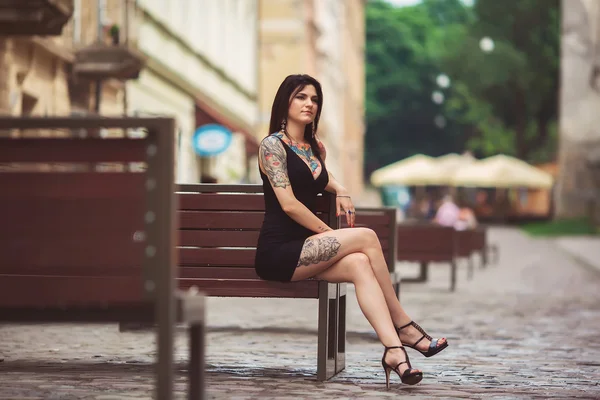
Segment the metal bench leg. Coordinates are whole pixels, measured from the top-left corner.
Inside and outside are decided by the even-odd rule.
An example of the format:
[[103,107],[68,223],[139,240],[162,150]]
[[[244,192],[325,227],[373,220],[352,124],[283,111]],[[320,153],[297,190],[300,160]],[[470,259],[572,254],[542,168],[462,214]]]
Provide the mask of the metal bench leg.
[[473,278],[474,274],[474,266],[473,257],[469,255],[467,260],[468,262],[468,279],[470,280]]
[[337,284],[333,284],[323,281],[319,282],[319,311],[318,334],[317,374],[317,381],[325,381],[335,375],[335,368],[337,348],[337,309],[338,305],[337,288]]
[[347,297],[346,284],[338,284],[338,305],[337,309],[338,313],[337,318],[337,353],[335,370],[336,374],[345,369],[346,363],[346,357],[345,359],[346,351],[346,301]]
[[163,310],[163,316],[159,316],[158,327],[158,337],[157,374],[156,395],[158,399],[172,400],[173,380],[174,374],[173,370],[174,328],[175,322],[174,313]]
[[486,268],[488,263],[488,261],[487,252],[485,248],[480,251],[480,258],[481,262],[480,263],[480,268]]
[[450,291],[454,292],[456,287],[456,285],[457,265],[456,260],[452,260],[451,263],[451,276]]
[[189,340],[188,382],[188,400],[204,400],[205,396],[205,313],[205,296],[198,292],[196,288],[192,288],[187,292],[179,292],[178,296],[181,313],[181,319],[188,324]]
[[427,282],[428,280],[428,269],[429,263],[427,262],[421,262],[420,265],[420,271],[419,282]]
[[204,341],[205,334],[204,323],[194,323],[189,327],[190,353],[190,359],[188,369],[189,400],[202,400],[205,398],[204,393],[204,379],[205,339]]

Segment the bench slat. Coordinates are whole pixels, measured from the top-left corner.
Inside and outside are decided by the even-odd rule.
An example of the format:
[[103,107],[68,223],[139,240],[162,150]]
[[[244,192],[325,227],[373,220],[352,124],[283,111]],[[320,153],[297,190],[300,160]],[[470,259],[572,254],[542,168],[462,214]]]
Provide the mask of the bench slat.
[[185,211],[177,211],[180,229],[248,229],[259,230],[264,219],[264,212],[237,212]]
[[58,307],[65,306],[74,307],[90,305],[111,305],[143,302],[143,296],[141,276],[135,277],[112,276],[78,277],[36,276],[5,276],[0,276],[0,304],[4,307]]
[[[180,229],[240,229],[260,230],[264,218],[264,212],[257,212],[247,211],[243,212],[225,211],[178,211],[179,225]],[[328,214],[320,213],[316,216],[326,223],[328,218]]]
[[[261,193],[197,193],[178,193],[179,210],[224,211],[259,211],[264,212],[264,195]],[[329,204],[324,196],[317,196],[316,212],[329,212]]]
[[254,267],[254,262],[256,250],[254,249],[238,248],[231,248],[227,249],[219,248],[178,248],[180,265],[184,265],[188,266],[193,265],[210,265],[241,266]]
[[22,138],[16,139],[0,138],[0,162],[6,163],[11,162],[79,162],[83,163],[96,162],[138,162],[146,160],[146,151],[147,141],[142,139],[112,139],[90,138],[81,139],[77,138]]
[[[139,202],[145,202],[142,195],[129,198],[120,197],[100,199],[84,198],[80,199],[54,198],[40,197],[20,200],[0,198],[0,236],[4,241],[8,238],[14,238],[16,244],[20,240],[35,242],[58,243],[62,238],[66,241],[74,241],[79,240],[85,243],[97,243],[99,247],[103,247],[102,242],[121,247],[129,245],[136,230],[144,230],[143,209],[139,207]],[[128,241],[120,246],[121,241]]]
[[219,231],[197,230],[179,230],[179,239],[178,244],[181,246],[195,246],[200,243],[204,247],[256,247],[259,235],[259,231]]
[[100,266],[83,265],[52,265],[51,267],[44,265],[20,265],[2,264],[0,267],[0,279],[5,275],[38,275],[62,277],[92,277],[96,276],[129,277],[139,277],[143,270],[138,266],[130,266],[114,265],[108,266],[104,265]]
[[220,279],[251,279],[258,280],[260,279],[256,273],[253,267],[234,267],[221,266],[217,267],[181,267],[178,269],[180,278],[201,278],[205,279],[207,278]]
[[2,188],[2,200],[11,198],[28,199],[50,198],[67,199],[81,199],[138,198],[144,194],[145,175],[140,173],[118,173],[114,172],[96,173],[78,173],[66,172],[62,173],[24,172],[10,173],[0,172],[0,188]]
[[207,211],[211,210],[218,211],[259,211],[264,212],[264,198],[263,194],[248,193],[240,194],[218,194],[206,193],[201,195],[190,193],[179,193],[178,196],[179,205],[178,210],[196,210]]
[[65,236],[59,237],[53,236],[50,232],[44,239],[34,240],[26,237],[23,233],[19,232],[16,236],[3,239],[8,242],[3,245],[4,252],[0,252],[0,272],[4,271],[4,266],[46,268],[51,271],[57,266],[80,268],[94,267],[99,268],[117,265],[125,268],[141,265],[143,254],[143,243],[133,243],[131,239],[124,241],[114,237],[105,237],[101,238],[84,235],[76,236],[78,231],[72,231],[73,235],[68,241],[63,240]]
[[398,254],[405,252],[411,253],[418,252],[435,252],[454,253],[454,238],[455,230],[452,228],[433,226],[411,225],[399,225],[397,231],[397,248]]
[[184,289],[194,286],[209,296],[258,297],[302,298],[318,298],[318,281],[309,280],[287,283],[271,282],[260,280],[227,280],[205,279],[178,279],[178,284],[179,288]]
[[[357,212],[355,221],[355,225],[361,224],[370,227],[378,225],[385,226],[389,226],[390,222],[390,216],[386,214],[382,213],[367,213],[359,211],[361,209],[357,209]],[[341,224],[343,227],[347,227],[347,223],[345,215],[341,219]]]

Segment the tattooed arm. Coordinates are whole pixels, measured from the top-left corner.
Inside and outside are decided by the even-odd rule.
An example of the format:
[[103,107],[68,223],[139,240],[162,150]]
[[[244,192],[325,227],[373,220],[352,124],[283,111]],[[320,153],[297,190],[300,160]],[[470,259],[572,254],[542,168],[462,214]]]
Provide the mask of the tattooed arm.
[[265,173],[284,212],[301,225],[314,232],[319,233],[332,230],[327,224],[322,221],[296,198],[291,187],[287,170],[287,157],[286,152],[280,140],[273,136],[269,136],[261,142],[259,149],[259,163],[261,170]]

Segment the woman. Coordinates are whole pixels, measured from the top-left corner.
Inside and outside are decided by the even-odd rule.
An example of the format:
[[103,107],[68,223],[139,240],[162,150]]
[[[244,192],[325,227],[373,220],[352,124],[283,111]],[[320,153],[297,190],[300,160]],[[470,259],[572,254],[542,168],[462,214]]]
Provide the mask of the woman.
[[[301,280],[313,277],[335,283],[350,282],[354,284],[359,305],[365,316],[376,332],[385,349],[382,360],[388,389],[390,372],[395,371],[404,383],[413,385],[421,381],[423,372],[412,368],[402,343],[429,357],[448,347],[445,339],[433,339],[408,317],[395,295],[379,241],[372,229],[354,228],[355,210],[348,192],[326,169],[326,149],[316,137],[323,101],[321,86],[318,81],[307,75],[290,75],[281,84],[273,102],[270,124],[270,134],[261,142],[259,150],[259,165],[263,182],[266,213],[258,242],[255,264],[256,272],[262,279],[287,282]],[[316,195],[324,190],[336,194],[337,214],[344,212],[350,228],[333,230],[314,214]]]

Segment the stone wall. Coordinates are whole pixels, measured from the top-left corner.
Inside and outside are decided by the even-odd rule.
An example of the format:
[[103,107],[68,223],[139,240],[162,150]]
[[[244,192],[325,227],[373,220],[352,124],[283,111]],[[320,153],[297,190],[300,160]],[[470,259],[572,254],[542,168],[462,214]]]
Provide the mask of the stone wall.
[[600,207],[600,0],[563,0],[562,5],[561,72],[559,173],[556,190],[556,217],[561,218],[589,215],[595,207],[596,213]]

